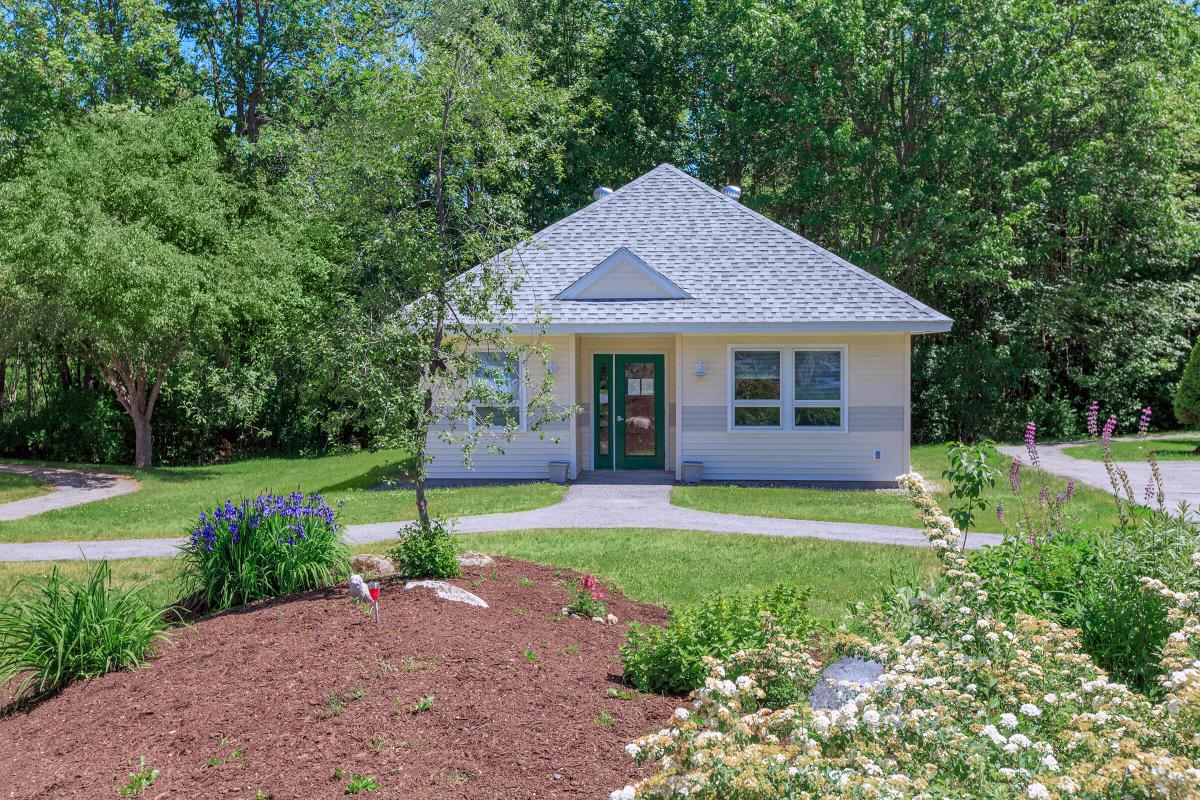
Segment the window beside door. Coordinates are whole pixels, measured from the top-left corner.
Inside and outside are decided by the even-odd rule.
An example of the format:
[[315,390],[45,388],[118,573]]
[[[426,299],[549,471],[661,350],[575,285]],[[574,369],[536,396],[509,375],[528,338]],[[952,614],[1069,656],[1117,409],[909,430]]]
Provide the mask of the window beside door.
[[764,348],[750,347],[730,348],[729,430],[786,430],[802,432],[844,432],[846,428],[846,346],[837,345]]

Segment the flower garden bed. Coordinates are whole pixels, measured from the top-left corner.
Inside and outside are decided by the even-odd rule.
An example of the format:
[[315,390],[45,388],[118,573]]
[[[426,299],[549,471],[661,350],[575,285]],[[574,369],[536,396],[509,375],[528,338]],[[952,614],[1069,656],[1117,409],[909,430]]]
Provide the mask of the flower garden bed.
[[[425,591],[403,591],[403,581],[384,581],[380,625],[348,601],[344,586],[250,606],[208,618],[177,634],[147,668],[74,684],[34,708],[0,720],[0,739],[22,744],[0,752],[0,793],[5,797],[113,798],[134,773],[159,772],[141,797],[329,798],[342,796],[357,775],[370,797],[472,798],[599,797],[648,773],[624,757],[625,743],[661,726],[679,700],[636,693],[621,684],[618,652],[626,627],[560,618],[573,574],[528,563],[499,558],[494,567],[469,568],[455,583],[487,600],[488,610],[444,601]],[[622,621],[664,623],[666,611],[609,593],[605,603]]]

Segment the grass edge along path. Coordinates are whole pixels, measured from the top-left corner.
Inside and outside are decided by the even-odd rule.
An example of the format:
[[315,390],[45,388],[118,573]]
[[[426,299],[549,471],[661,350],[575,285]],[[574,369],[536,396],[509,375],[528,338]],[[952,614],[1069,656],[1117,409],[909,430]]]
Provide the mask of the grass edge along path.
[[[1165,439],[1127,440],[1113,440],[1112,445],[1114,459],[1121,462],[1131,461],[1144,463],[1152,450],[1159,461],[1191,461],[1200,463],[1200,455],[1195,452],[1200,446],[1200,433],[1193,436]],[[1067,456],[1081,460],[1096,461],[1104,461],[1102,447],[1097,441],[1087,443],[1064,446],[1061,451]]]
[[[669,605],[688,605],[710,592],[722,589],[761,589],[783,582],[811,588],[813,614],[824,623],[840,621],[850,603],[869,600],[893,579],[904,581],[933,572],[937,561],[927,549],[809,539],[651,529],[537,530],[459,536],[460,549],[488,552],[582,572],[591,572],[618,587],[622,594],[636,601]],[[165,605],[180,600],[179,561],[173,558],[142,558],[110,561],[116,586],[148,585],[152,599]],[[60,562],[0,562],[0,598],[11,596],[14,586],[24,577],[46,574],[55,566],[73,578],[83,574],[87,561]],[[389,541],[354,547],[355,552],[386,553]]]
[[[207,466],[154,468],[142,471],[128,467],[76,465],[69,466],[127,475],[139,481],[141,489],[130,494],[0,523],[0,542],[79,541],[184,536],[199,514],[228,499],[252,498],[263,492],[288,493],[295,491],[320,493],[338,511],[341,524],[400,521],[415,517],[414,493],[408,489],[376,490],[381,483],[402,474],[409,462],[399,451],[360,452],[309,458],[261,458]],[[558,502],[566,491],[565,487],[541,482],[429,489],[431,512],[444,517],[530,510]]]
[[0,471],[0,505],[40,496],[50,493],[53,489],[49,484],[34,477],[18,473]]
[[[683,507],[713,512],[821,521],[881,524],[917,528],[921,527],[907,498],[899,491],[858,490],[721,485],[675,486],[670,502]],[[1113,498],[1107,492],[1076,482],[1075,496],[1068,507],[1068,513],[1085,527],[1106,528],[1118,523]],[[935,498],[944,509],[957,503],[948,496],[948,485],[941,475],[946,466],[945,445],[925,445],[912,447],[912,468],[933,484]],[[1005,529],[996,516],[996,505],[1003,505],[1011,516],[1017,507],[1007,478],[1008,458],[1002,457],[997,464],[1000,474],[995,488],[987,492],[988,508],[977,515],[975,532],[1004,533]],[[1022,475],[1022,499],[1029,504],[1036,504],[1039,488],[1030,468],[1024,467]],[[1056,493],[1065,490],[1068,479],[1047,475],[1051,491]]]

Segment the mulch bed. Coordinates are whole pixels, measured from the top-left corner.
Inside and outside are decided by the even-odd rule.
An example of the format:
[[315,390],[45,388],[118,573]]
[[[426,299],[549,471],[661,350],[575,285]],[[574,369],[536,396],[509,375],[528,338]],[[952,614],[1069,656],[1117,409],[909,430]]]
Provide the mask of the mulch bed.
[[[28,711],[0,720],[0,798],[116,798],[141,759],[161,773],[143,796],[151,798],[272,798],[276,800],[342,797],[353,772],[376,778],[380,790],[360,796],[387,798],[602,798],[642,774],[622,751],[627,742],[663,726],[679,699],[637,694],[632,700],[609,695],[610,687],[623,692],[618,651],[628,620],[662,623],[666,612],[610,593],[606,600],[620,625],[561,619],[569,573],[514,560],[497,559],[494,567],[469,568],[457,584],[484,598],[492,608],[482,609],[438,599],[428,590],[403,591],[403,581],[384,582],[379,626],[349,601],[346,589],[315,592],[216,616],[180,632],[148,667],[76,684]],[[428,694],[436,698],[430,709],[413,714],[412,707]]]

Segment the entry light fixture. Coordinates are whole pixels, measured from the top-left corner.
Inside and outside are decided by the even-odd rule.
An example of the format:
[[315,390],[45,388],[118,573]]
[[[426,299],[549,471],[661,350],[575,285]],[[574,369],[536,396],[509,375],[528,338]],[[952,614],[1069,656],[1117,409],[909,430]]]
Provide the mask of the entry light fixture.
[[705,376],[706,372],[706,364],[702,361],[697,361],[695,365],[694,371],[695,377],[701,377]]

